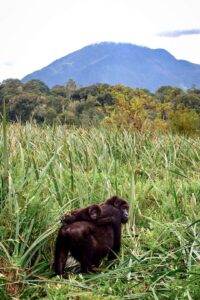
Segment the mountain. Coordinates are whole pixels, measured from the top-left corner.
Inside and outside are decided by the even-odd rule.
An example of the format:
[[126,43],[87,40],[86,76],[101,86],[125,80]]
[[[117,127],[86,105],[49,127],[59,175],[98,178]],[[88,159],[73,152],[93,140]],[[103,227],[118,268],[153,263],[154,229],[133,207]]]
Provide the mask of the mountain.
[[152,49],[131,44],[121,43],[104,42],[102,43],[90,45],[63,57],[53,62],[47,66],[24,77],[21,81],[25,82],[31,79],[39,79],[43,81],[51,87],[55,85],[63,85],[70,79],[74,79],[79,85],[86,86],[98,83],[107,83],[112,85],[121,84],[131,87],[146,88],[153,91],[164,85],[178,86],[182,88],[189,88],[193,85],[200,88],[200,65],[194,64],[184,60],[178,60],[164,49]]

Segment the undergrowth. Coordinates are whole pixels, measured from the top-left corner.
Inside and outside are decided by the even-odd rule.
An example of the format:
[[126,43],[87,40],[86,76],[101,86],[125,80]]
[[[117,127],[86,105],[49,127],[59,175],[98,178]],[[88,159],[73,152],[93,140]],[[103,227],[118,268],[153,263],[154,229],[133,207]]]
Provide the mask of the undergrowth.
[[[1,174],[0,197],[0,299],[60,299],[91,299],[95,300],[104,299],[200,299],[200,138],[167,134],[159,135],[147,132],[142,134],[125,131],[110,131],[102,129],[70,129],[64,126],[52,127],[41,127],[28,123],[25,125],[15,124],[7,126],[6,141],[3,133],[0,138],[0,168]],[[122,248],[118,258],[111,263],[104,260],[96,274],[78,274],[73,272],[76,265],[72,259],[67,262],[65,278],[51,277],[55,237],[60,224],[61,216],[78,207],[82,207],[94,203],[100,203],[113,194],[118,194],[130,202],[130,221],[123,229]],[[5,131],[5,125],[1,124],[1,132]]]

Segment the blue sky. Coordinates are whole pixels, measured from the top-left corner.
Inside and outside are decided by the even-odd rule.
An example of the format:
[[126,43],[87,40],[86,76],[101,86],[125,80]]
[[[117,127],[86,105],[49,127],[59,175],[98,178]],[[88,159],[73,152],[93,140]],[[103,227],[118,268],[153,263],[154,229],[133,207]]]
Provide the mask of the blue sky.
[[27,74],[43,67],[57,59],[89,44],[104,41],[127,42],[152,48],[163,48],[167,50],[178,59],[185,59],[200,64],[200,0],[169,0],[165,1],[157,0],[0,0],[0,26],[1,32],[0,63],[0,81],[9,78],[21,78]]

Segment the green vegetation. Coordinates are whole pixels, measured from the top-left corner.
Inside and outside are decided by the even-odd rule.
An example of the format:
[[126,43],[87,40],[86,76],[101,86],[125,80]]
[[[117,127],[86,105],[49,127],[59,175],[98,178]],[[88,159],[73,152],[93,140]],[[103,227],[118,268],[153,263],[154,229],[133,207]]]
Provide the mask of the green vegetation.
[[[0,169],[1,173],[0,198],[0,299],[45,299],[77,299],[85,300],[114,299],[199,299],[200,291],[200,177],[199,167],[200,163],[200,137],[188,137],[174,133],[160,133],[154,130],[146,132],[141,125],[142,117],[150,122],[155,113],[151,95],[144,91],[138,91],[138,99],[141,95],[146,95],[144,101],[133,103],[129,93],[137,91],[120,87],[106,87],[112,91],[116,88],[116,99],[106,95],[103,86],[95,86],[103,89],[101,101],[108,101],[109,112],[104,125],[113,124],[113,130],[93,128],[70,128],[65,125],[41,126],[34,123],[20,124],[21,123],[6,124],[5,120],[1,125],[0,146]],[[116,193],[129,200],[131,206],[130,221],[123,229],[123,246],[118,259],[111,263],[104,260],[98,273],[84,275],[71,273],[75,262],[68,260],[66,279],[50,278],[54,243],[61,215],[75,208],[101,202],[107,197]],[[129,112],[134,114],[138,131],[131,130],[131,122],[123,125],[129,129],[117,128],[115,120],[119,120],[118,105],[122,107],[122,121],[126,119]],[[159,104],[156,113],[165,116],[168,110],[161,110]],[[170,104],[163,93],[159,103]],[[127,92],[123,99],[119,89]],[[97,96],[91,94],[89,101],[93,101]],[[52,95],[47,95],[48,102],[50,106]],[[21,82],[17,88],[21,94]],[[28,103],[32,106],[32,100],[28,98]],[[65,114],[65,105],[65,101],[62,105]],[[77,105],[86,105],[80,101]],[[41,84],[41,91],[46,88]],[[12,94],[11,89],[6,95]],[[189,112],[196,116],[193,110]],[[106,108],[102,105],[102,112]],[[136,107],[140,108],[136,114]]]
[[33,121],[37,123],[75,125],[73,126],[87,128],[93,126],[97,127],[102,126],[107,126],[115,128],[130,128],[137,131],[156,130],[164,132],[179,132],[187,134],[198,132],[200,127],[200,90],[195,88],[184,91],[176,87],[164,86],[160,88],[153,94],[144,89],[134,89],[122,86],[123,85],[110,86],[106,84],[98,84],[87,87],[80,88],[73,80],[69,80],[65,86],[55,86],[49,90],[48,86],[39,80],[31,80],[26,83],[23,83],[16,79],[10,79],[3,81],[0,85],[0,109],[3,105],[3,99],[6,101],[9,120],[13,122],[20,121],[24,123],[28,121]]

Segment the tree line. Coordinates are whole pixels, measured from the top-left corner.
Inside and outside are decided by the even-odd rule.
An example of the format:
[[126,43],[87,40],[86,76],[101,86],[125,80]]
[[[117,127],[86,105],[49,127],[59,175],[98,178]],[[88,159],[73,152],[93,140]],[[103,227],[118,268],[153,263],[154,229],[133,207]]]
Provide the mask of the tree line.
[[0,82],[0,107],[2,112],[2,104],[4,98],[7,108],[8,120],[12,122],[21,122],[34,121],[38,123],[54,124],[55,123],[85,127],[92,126],[104,126],[129,128],[141,131],[146,129],[167,131],[172,130],[180,132],[192,133],[198,131],[200,127],[200,89],[193,87],[187,90],[184,90],[178,87],[164,86],[160,87],[154,94],[145,89],[131,88],[121,85],[112,86],[107,84],[97,84],[86,87],[80,87],[71,79],[63,86],[55,86],[50,89],[44,82],[34,79],[24,83],[17,79],[8,79]]

